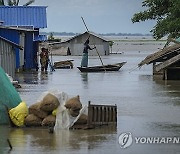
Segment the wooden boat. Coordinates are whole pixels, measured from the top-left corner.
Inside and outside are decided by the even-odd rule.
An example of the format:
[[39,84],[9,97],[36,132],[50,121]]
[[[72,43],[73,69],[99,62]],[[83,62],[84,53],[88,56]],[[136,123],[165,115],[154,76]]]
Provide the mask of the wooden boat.
[[72,69],[73,68],[73,64],[72,61],[74,60],[68,60],[64,61],[54,62],[54,66],[52,66],[56,69]]
[[119,69],[127,62],[124,62],[120,63],[112,64],[100,66],[85,67],[76,67],[82,72],[99,72],[114,71],[119,71]]

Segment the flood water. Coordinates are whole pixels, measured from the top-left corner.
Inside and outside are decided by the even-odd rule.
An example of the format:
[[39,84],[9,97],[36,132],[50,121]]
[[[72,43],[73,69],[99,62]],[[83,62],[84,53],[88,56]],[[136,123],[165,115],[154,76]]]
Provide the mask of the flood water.
[[[118,118],[117,127],[105,127],[88,130],[61,130],[57,131],[53,134],[49,134],[48,129],[36,128],[11,128],[7,126],[0,126],[0,131],[1,135],[0,142],[0,153],[22,153],[40,154],[43,153],[73,153],[103,153],[107,154],[111,153],[134,154],[150,154],[154,153],[163,154],[180,153],[179,142],[178,144],[168,143],[155,144],[141,143],[135,143],[133,138],[133,144],[126,149],[122,149],[118,141],[120,133],[131,132],[133,137],[180,137],[180,81],[154,81],[152,75],[152,65],[147,65],[139,69],[134,69],[140,61],[144,59],[148,55],[153,52],[155,48],[163,46],[160,44],[155,46],[151,44],[152,48],[145,51],[144,47],[138,47],[138,50],[130,51],[126,51],[124,46],[121,50],[118,45],[113,48],[114,51],[122,52],[122,54],[113,54],[109,56],[102,56],[103,64],[111,64],[124,61],[128,62],[117,72],[93,73],[81,73],[76,67],[80,65],[81,57],[77,56],[54,56],[52,61],[58,61],[62,60],[73,59],[74,67],[73,69],[63,69],[52,72],[45,73],[37,72],[20,74],[16,75],[22,87],[18,91],[21,97],[28,105],[28,106],[36,102],[42,93],[49,90],[59,90],[65,92],[70,96],[80,95],[80,98],[83,105],[87,104],[89,100],[94,104],[108,104],[112,105],[117,104],[118,110]],[[95,56],[93,57],[89,57],[89,65],[101,65],[99,58]],[[13,149],[9,152],[9,147],[6,140],[8,137],[11,142]]]

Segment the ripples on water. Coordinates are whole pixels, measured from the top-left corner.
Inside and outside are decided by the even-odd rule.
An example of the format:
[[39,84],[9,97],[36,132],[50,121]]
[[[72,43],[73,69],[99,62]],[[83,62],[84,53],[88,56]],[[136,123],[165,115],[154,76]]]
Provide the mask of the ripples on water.
[[[46,129],[34,128],[17,129],[7,128],[6,126],[0,127],[0,133],[5,135],[1,138],[0,151],[8,151],[8,146],[4,139],[8,138],[12,141],[13,149],[11,153],[85,153],[158,153],[172,153],[179,151],[179,145],[133,145],[127,149],[121,149],[118,143],[118,136],[123,132],[130,132],[135,136],[179,136],[180,124],[180,81],[154,81],[152,77],[152,66],[145,66],[140,69],[134,69],[140,61],[152,52],[143,52],[136,51],[134,52],[125,52],[122,54],[116,54],[106,57],[102,56],[104,64],[111,64],[124,61],[127,61],[127,64],[123,66],[119,72],[95,73],[81,73],[76,67],[80,65],[81,57],[77,56],[72,57],[60,56],[53,57],[53,61],[57,61],[69,59],[74,59],[74,69],[70,70],[57,70],[53,73],[49,72],[47,74],[39,72],[20,74],[17,77],[22,86],[22,88],[18,90],[23,100],[27,102],[28,105],[34,104],[44,91],[57,89],[65,92],[71,96],[80,95],[81,102],[86,105],[89,100],[96,104],[117,104],[118,108],[118,121],[117,128],[111,128],[107,127],[90,130],[82,130],[60,131],[50,135]],[[102,65],[97,57],[90,57],[89,65]]]

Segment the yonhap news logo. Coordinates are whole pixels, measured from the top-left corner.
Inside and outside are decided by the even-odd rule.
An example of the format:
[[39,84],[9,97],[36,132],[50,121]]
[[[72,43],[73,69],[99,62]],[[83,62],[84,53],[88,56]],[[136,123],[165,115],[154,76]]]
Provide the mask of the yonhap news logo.
[[119,137],[119,143],[121,148],[125,148],[129,147],[132,143],[133,141],[132,134],[129,132],[125,132],[127,133],[122,133]]
[[165,137],[144,137],[146,136],[138,137],[133,137],[132,133],[130,132],[124,132],[119,135],[118,141],[121,148],[125,149],[132,145],[133,143],[136,144],[180,144],[180,137],[167,137],[169,136]]

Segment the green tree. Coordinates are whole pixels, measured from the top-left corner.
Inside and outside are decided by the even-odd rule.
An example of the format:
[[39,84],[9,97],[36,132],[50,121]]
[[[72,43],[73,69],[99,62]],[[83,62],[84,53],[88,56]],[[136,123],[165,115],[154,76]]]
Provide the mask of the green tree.
[[[13,6],[18,6],[20,1],[21,0],[0,0],[0,5],[3,6],[1,5],[6,6],[4,5]],[[33,3],[34,2],[36,1],[34,0],[30,0],[26,2],[23,6],[27,6]]]
[[154,38],[159,39],[163,37],[168,35],[170,39],[171,38],[176,38],[180,37],[180,0],[144,0],[142,3],[142,7],[144,7],[147,9],[144,11],[142,11],[133,15],[132,19],[131,19],[133,23],[142,21],[151,20],[155,20],[157,21],[156,24],[151,31],[153,34]]
[[52,31],[48,37],[48,40],[54,40],[55,39],[53,35],[53,33]]

